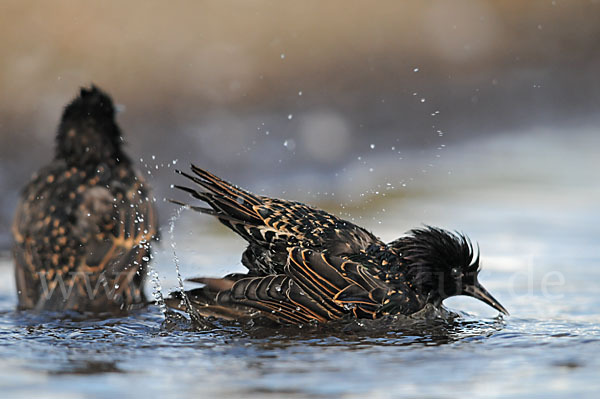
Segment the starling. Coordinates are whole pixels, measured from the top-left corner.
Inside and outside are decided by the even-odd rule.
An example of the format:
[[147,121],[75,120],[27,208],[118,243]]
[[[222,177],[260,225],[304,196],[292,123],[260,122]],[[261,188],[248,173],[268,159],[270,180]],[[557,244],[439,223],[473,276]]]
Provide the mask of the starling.
[[82,88],[78,96],[64,110],[57,134],[54,159],[36,173],[23,189],[13,225],[15,270],[19,309],[58,311],[72,310],[82,312],[118,312],[146,302],[143,286],[147,263],[150,259],[152,241],[158,238],[156,213],[148,184],[134,169],[131,161],[123,151],[122,134],[115,120],[115,111],[111,97],[93,85],[89,89]]
[[190,279],[205,285],[183,295],[175,292],[167,302],[170,306],[200,315],[234,319],[261,315],[285,324],[301,324],[314,321],[323,322],[349,317],[373,319],[394,314],[411,315],[429,304],[440,306],[443,300],[453,295],[467,295],[478,299],[507,315],[505,308],[486,291],[478,281],[479,257],[467,236],[432,227],[413,229],[401,238],[386,244],[365,229],[318,209],[296,202],[255,195],[229,183],[204,170],[192,165],[192,174],[176,171],[204,189],[200,190],[176,185],[211,207],[189,206],[194,210],[214,216],[248,242],[241,261],[248,270],[246,274],[232,274],[220,279],[208,278]]

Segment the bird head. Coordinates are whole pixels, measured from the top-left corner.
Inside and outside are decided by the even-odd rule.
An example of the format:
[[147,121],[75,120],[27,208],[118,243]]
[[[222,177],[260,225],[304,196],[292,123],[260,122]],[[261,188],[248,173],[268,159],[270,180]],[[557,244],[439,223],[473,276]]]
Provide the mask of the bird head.
[[93,84],[90,88],[81,88],[79,95],[65,108],[59,127],[57,137],[56,157],[67,161],[72,164],[79,164],[111,158],[121,161],[127,161],[126,157],[121,151],[122,138],[120,130],[115,120],[115,110],[111,98]]
[[482,301],[500,312],[508,315],[508,311],[479,283],[478,276],[480,269],[479,250],[476,255],[471,241],[465,235],[427,226],[427,227],[409,231],[407,235],[389,244],[393,249],[398,252],[404,266],[407,279],[415,290],[427,298],[432,303],[439,304],[446,298],[457,295],[464,295],[473,297]]

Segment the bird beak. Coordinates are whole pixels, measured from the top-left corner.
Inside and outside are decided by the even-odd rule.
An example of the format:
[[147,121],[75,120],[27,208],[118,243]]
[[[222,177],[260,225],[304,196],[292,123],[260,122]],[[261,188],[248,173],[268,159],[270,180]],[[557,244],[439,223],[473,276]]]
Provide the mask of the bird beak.
[[476,284],[465,287],[463,293],[465,295],[473,297],[487,304],[505,315],[509,315],[509,313],[489,292],[480,284],[477,281]]

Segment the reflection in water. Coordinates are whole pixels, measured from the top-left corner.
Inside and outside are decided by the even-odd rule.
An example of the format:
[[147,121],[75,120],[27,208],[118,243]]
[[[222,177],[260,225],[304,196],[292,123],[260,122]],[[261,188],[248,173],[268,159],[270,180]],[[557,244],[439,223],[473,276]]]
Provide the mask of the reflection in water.
[[490,320],[471,320],[444,308],[436,310],[433,306],[429,306],[414,316],[388,316],[373,320],[338,320],[324,324],[307,324],[299,326],[279,325],[268,319],[254,319],[242,322],[219,320],[210,320],[213,329],[207,330],[205,321],[199,325],[193,319],[189,319],[178,313],[170,312],[161,327],[173,334],[179,331],[218,334],[230,338],[244,338],[263,349],[284,348],[301,344],[309,346],[342,346],[352,351],[360,350],[372,345],[387,346],[427,345],[431,346],[447,344],[462,340],[485,338],[502,329],[506,323],[501,316]]
[[99,361],[91,361],[78,359],[74,359],[69,362],[68,366],[63,369],[57,370],[50,370],[48,374],[55,375],[75,374],[88,375],[106,373],[122,373],[123,371],[118,368],[115,361],[109,361],[105,362]]
[[[453,161],[448,152],[435,174],[410,184],[404,197],[387,196],[351,209],[354,216],[371,223],[389,239],[405,229],[427,221],[466,231],[479,241],[485,266],[481,278],[511,311],[511,317],[501,318],[467,298],[452,298],[446,305],[469,313],[433,312],[414,318],[338,322],[323,326],[284,327],[258,321],[247,324],[218,322],[200,329],[184,314],[168,313],[166,319],[155,305],[123,317],[97,317],[92,319],[73,314],[37,314],[13,311],[17,303],[10,259],[0,259],[0,383],[4,397],[54,396],[59,397],[112,397],[134,390],[137,396],[177,396],[223,398],[308,397],[509,397],[595,397],[600,389],[600,297],[597,238],[600,226],[596,169],[597,144],[583,147],[575,161],[565,164],[555,160],[574,158],[564,141],[543,149],[548,163],[531,157],[531,149],[545,145],[538,137],[529,142],[495,143],[496,156],[476,157],[477,151],[467,151],[472,156]],[[221,275],[237,270],[242,243],[210,224],[198,223],[196,218],[180,218],[175,233],[182,276]],[[178,283],[171,249],[163,248],[155,263],[163,287],[176,288]],[[548,274],[560,272],[564,283],[545,286]],[[514,167],[506,164],[508,158],[517,160]],[[452,171],[453,180],[446,180],[447,171]]]
[[[532,389],[545,393],[545,384],[567,371],[569,384],[595,381],[595,373],[600,365],[600,327],[595,323],[517,317],[484,319],[467,314],[429,309],[419,317],[340,321],[322,326],[308,325],[301,328],[274,325],[269,321],[255,320],[248,324],[214,321],[212,329],[200,329],[184,315],[170,312],[165,319],[156,305],[122,318],[86,318],[75,314],[63,315],[8,311],[0,313],[1,382],[14,392],[19,391],[11,376],[30,376],[29,386],[37,393],[62,393],[67,388],[58,381],[65,376],[77,376],[71,386],[74,392],[100,392],[90,378],[110,378],[111,383],[102,384],[101,392],[114,394],[135,388],[138,394],[177,394],[216,397],[262,397],[287,395],[302,397],[336,397],[350,392],[357,397],[379,393],[385,397],[394,392],[424,392],[436,396],[444,396],[443,392],[483,394],[489,390],[505,389],[514,372],[524,377],[527,388],[509,390],[508,396],[518,397]],[[14,306],[14,298],[4,298],[1,305],[6,309]]]

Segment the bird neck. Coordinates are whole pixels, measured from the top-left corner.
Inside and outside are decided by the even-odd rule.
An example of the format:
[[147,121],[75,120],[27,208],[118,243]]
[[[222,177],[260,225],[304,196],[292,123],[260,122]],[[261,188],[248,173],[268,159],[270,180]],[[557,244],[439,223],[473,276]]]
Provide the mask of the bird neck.
[[56,159],[63,159],[70,166],[75,166],[80,168],[84,168],[88,166],[93,166],[99,163],[105,163],[110,166],[115,166],[122,163],[130,163],[128,157],[121,151],[120,144],[115,142],[105,135],[97,132],[90,132],[85,129],[70,128],[67,132],[60,132],[57,138]]

